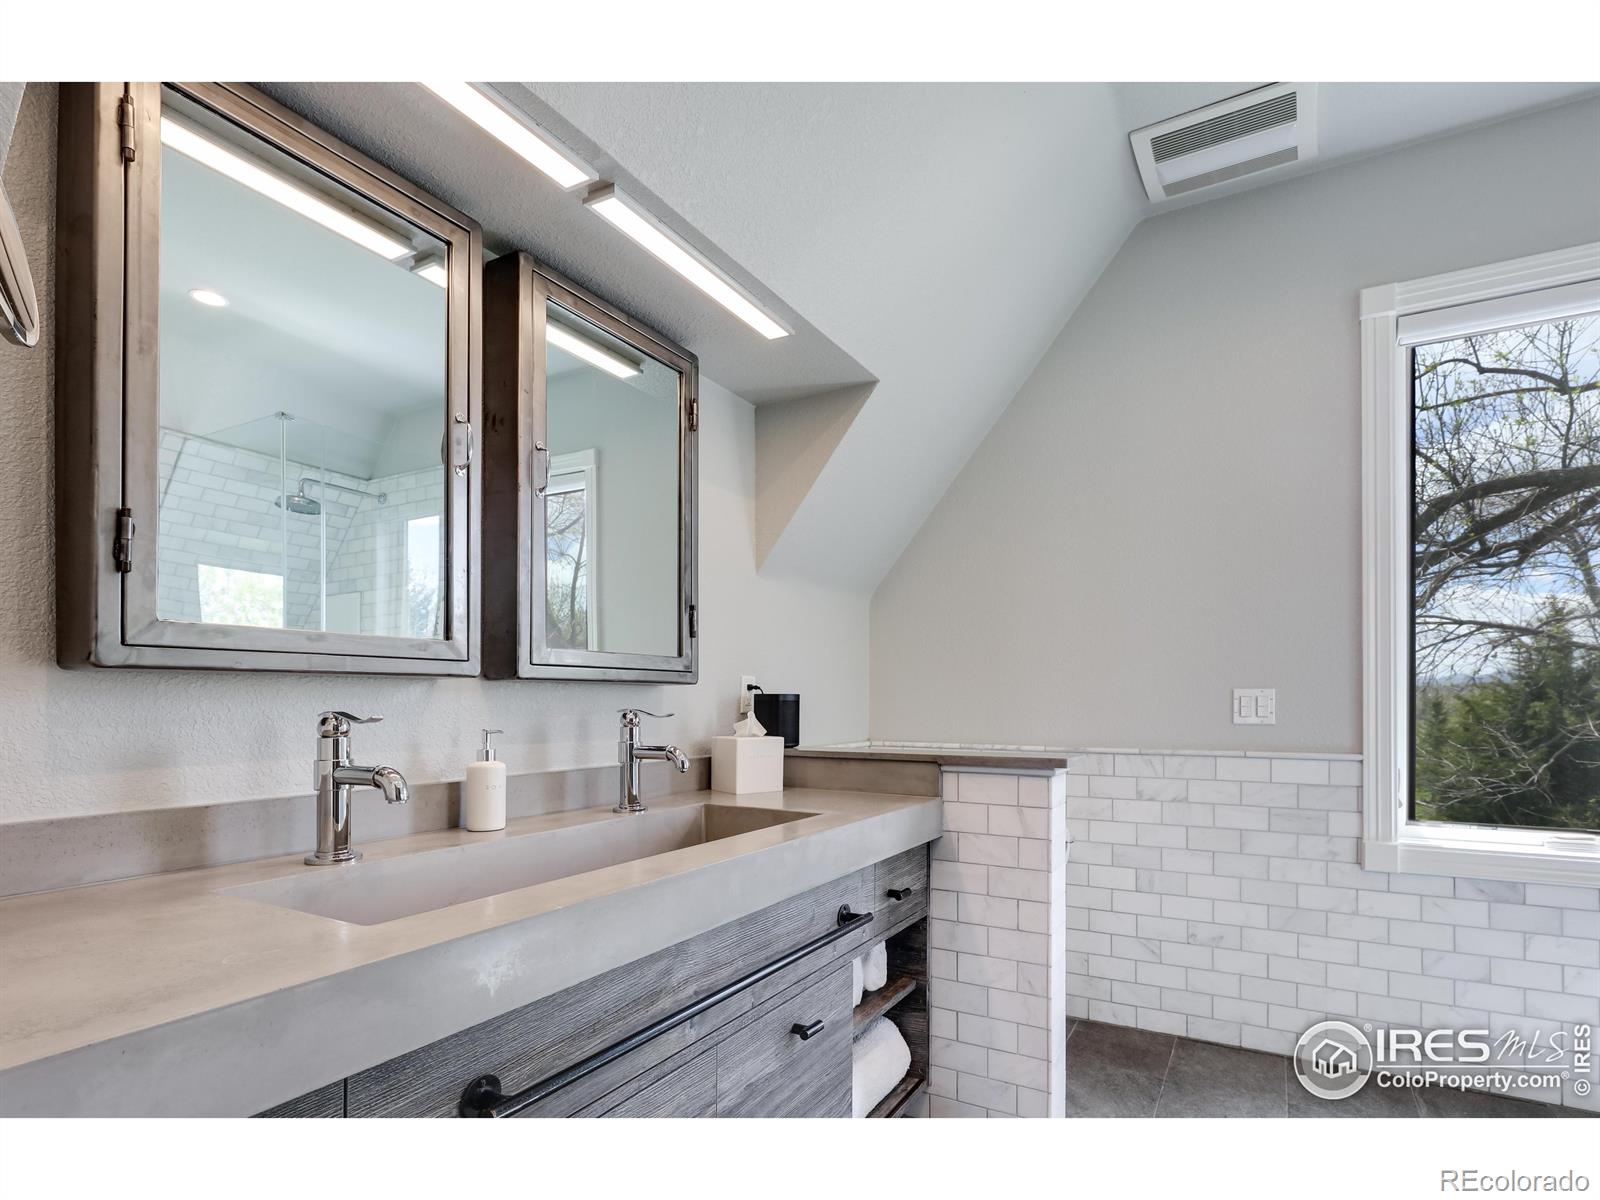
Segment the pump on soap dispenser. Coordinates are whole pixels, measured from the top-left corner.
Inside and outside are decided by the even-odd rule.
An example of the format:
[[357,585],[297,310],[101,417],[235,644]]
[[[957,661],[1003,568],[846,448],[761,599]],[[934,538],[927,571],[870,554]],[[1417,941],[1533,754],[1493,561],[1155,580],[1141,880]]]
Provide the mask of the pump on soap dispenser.
[[482,832],[504,829],[506,823],[506,765],[497,760],[491,737],[504,731],[497,729],[482,729],[482,743],[477,760],[467,767],[462,808],[462,824],[467,831]]

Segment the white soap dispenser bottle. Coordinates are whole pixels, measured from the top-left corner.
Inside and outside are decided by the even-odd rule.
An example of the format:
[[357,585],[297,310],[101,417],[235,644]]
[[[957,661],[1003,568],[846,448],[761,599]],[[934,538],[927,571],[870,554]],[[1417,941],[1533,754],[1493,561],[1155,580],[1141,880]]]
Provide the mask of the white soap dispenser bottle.
[[478,760],[470,764],[467,769],[462,808],[462,824],[465,829],[476,832],[500,830],[506,826],[506,768],[504,763],[498,761],[491,741],[492,735],[504,732],[498,729],[483,729],[483,745],[478,754]]

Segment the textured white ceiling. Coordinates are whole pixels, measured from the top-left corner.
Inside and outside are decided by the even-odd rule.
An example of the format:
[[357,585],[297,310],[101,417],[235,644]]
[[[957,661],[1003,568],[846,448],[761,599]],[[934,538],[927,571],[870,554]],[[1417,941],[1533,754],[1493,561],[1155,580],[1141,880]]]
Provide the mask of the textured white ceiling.
[[[751,272],[702,235],[630,172],[627,166],[516,83],[501,87],[539,122],[559,133],[604,175],[642,201],[778,313],[796,332],[790,337],[770,343],[712,303],[583,207],[580,195],[566,193],[417,84],[262,83],[261,89],[480,222],[491,254],[521,248],[700,355],[706,375],[755,403],[781,401],[869,380],[866,369],[822,335]],[[713,165],[699,171],[702,184],[729,187],[731,178]],[[647,123],[652,114],[634,114]]]
[[[750,334],[563,194],[413,85],[267,85],[273,94],[480,219],[492,246],[523,246],[691,347],[708,376],[761,404],[878,381],[770,551],[763,567],[870,591],[887,570],[1136,223],[1153,212],[1138,183],[1127,138],[1130,129],[1245,90],[1252,84],[772,85],[767,84],[501,84],[508,94],[790,319],[797,335],[772,344]],[[1593,85],[1324,84],[1319,118],[1323,157],[1310,169],[1575,97]]]

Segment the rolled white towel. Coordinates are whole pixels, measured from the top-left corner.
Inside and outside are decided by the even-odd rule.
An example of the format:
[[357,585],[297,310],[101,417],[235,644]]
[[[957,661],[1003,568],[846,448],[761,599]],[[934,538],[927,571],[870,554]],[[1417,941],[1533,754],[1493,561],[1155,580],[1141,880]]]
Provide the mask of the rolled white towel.
[[852,1050],[852,1116],[862,1119],[904,1078],[911,1065],[911,1052],[900,1030],[884,1016],[875,1019],[855,1041]]
[[861,1004],[864,993],[864,969],[861,957],[857,957],[851,961],[853,1001],[853,1006]]
[[866,991],[877,991],[887,984],[887,958],[886,943],[879,942],[867,953],[864,968],[864,983]]

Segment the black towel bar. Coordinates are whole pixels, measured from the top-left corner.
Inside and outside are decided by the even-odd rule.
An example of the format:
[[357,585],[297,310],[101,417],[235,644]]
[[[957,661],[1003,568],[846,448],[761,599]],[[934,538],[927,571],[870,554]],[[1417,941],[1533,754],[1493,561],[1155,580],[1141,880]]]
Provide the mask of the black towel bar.
[[846,905],[837,910],[837,927],[807,942],[772,961],[677,1010],[563,1070],[511,1095],[504,1094],[498,1076],[484,1073],[468,1084],[457,1107],[459,1117],[512,1117],[720,1003],[787,968],[812,953],[873,921],[873,913],[856,914]]

